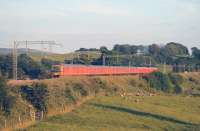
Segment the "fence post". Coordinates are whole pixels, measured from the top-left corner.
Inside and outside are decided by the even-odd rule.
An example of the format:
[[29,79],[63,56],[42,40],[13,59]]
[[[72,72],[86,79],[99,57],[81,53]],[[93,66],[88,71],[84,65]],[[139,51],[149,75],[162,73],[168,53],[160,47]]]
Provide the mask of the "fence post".
[[36,115],[35,117],[36,114],[34,110],[33,113],[33,121],[37,120],[35,119]]
[[20,114],[18,120],[19,120],[19,124],[22,125],[21,120]]
[[41,113],[41,120],[42,120],[44,115],[43,110]]
[[4,125],[5,129],[7,126],[7,120],[5,118]]

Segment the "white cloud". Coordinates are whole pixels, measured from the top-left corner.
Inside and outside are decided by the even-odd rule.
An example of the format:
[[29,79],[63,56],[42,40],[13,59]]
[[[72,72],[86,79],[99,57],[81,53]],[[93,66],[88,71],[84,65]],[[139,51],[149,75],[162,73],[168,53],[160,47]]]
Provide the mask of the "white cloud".
[[118,15],[123,16],[130,16],[131,14],[131,12],[130,11],[126,9],[114,8],[109,6],[105,6],[92,4],[88,4],[86,5],[81,5],[79,9],[81,12],[93,13],[103,15],[111,15],[120,16]]

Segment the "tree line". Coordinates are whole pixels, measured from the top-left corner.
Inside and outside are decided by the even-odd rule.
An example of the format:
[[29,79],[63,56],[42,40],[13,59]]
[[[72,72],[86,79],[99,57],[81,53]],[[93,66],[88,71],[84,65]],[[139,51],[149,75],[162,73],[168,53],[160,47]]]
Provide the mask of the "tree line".
[[[105,58],[106,64],[107,65],[115,65],[119,66],[121,65],[142,66],[146,66],[150,65],[153,66],[159,64],[165,64],[172,65],[177,68],[183,65],[187,68],[191,67],[196,68],[200,65],[200,50],[196,47],[191,48],[191,54],[189,53],[189,49],[185,46],[183,44],[172,42],[171,42],[164,45],[152,44],[147,46],[141,45],[135,45],[123,44],[125,45],[115,44],[113,48],[109,50],[107,47],[103,46],[98,49],[92,48],[87,49],[85,48],[81,48],[78,50],[76,50],[76,52],[83,51],[97,51],[102,53],[102,57],[95,60],[88,61],[86,57],[85,58],[86,63],[97,65],[99,65],[103,64],[103,55],[106,56],[110,56]],[[84,61],[84,56],[80,56],[82,57],[82,61]],[[75,59],[75,63],[81,62],[76,60]],[[178,69],[173,69],[176,70]]]
[[[200,71],[200,50],[196,47],[192,47],[190,54],[188,48],[180,43],[171,42],[164,45],[153,44],[148,46],[140,45],[132,45],[126,44],[122,45],[118,44],[114,45],[112,49],[109,49],[105,46],[100,47],[99,49],[93,48],[88,49],[84,48],[80,48],[80,49],[75,51],[75,53],[79,52],[83,52],[85,51],[89,53],[92,52],[98,52],[102,54],[98,57],[89,59],[88,54],[80,54],[79,58],[75,57],[73,59],[73,64],[96,65],[102,65],[104,64],[108,66],[153,66],[165,64],[173,66],[173,72],[194,71]],[[56,61],[44,58],[39,61],[35,61],[29,56],[25,54],[18,55],[18,74],[20,79],[24,79],[28,78],[33,79],[37,79],[48,78],[50,73],[51,67],[54,64],[60,64],[61,62]],[[0,75],[6,78],[12,78],[12,55],[0,55]],[[67,64],[72,63],[66,60],[65,63]]]
[[[49,59],[44,58],[40,61],[36,61],[29,56],[25,54],[22,54],[18,56],[18,78],[21,79],[28,79],[26,78],[33,79],[39,79],[48,78],[50,77],[50,73],[51,67],[53,64],[60,64],[60,62],[51,60]],[[12,68],[12,55],[0,55],[0,76],[2,76],[5,78],[9,79],[13,77],[12,74],[13,69]]]

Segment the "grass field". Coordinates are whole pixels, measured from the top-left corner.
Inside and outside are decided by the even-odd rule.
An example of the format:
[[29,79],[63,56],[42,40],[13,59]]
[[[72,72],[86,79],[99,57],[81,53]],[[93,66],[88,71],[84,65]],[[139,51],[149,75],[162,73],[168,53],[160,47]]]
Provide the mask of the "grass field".
[[63,115],[59,115],[52,117],[46,119],[24,130],[31,131],[68,131],[113,131],[144,130],[200,130],[200,119],[199,115],[200,111],[200,97],[194,97],[172,96],[156,96],[152,97],[148,96],[131,96],[127,97],[113,96],[99,96],[94,99],[89,101],[81,106],[75,110],[69,113]]

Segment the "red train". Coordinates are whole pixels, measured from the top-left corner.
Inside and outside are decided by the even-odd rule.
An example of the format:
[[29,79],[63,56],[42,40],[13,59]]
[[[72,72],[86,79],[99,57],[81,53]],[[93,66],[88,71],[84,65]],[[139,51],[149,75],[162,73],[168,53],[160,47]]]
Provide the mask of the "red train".
[[53,65],[52,68],[52,77],[56,77],[71,76],[91,75],[118,75],[135,74],[148,74],[154,72],[158,70],[157,68],[147,67],[135,67],[113,66],[95,66],[77,65],[66,65],[62,64],[60,65]]

